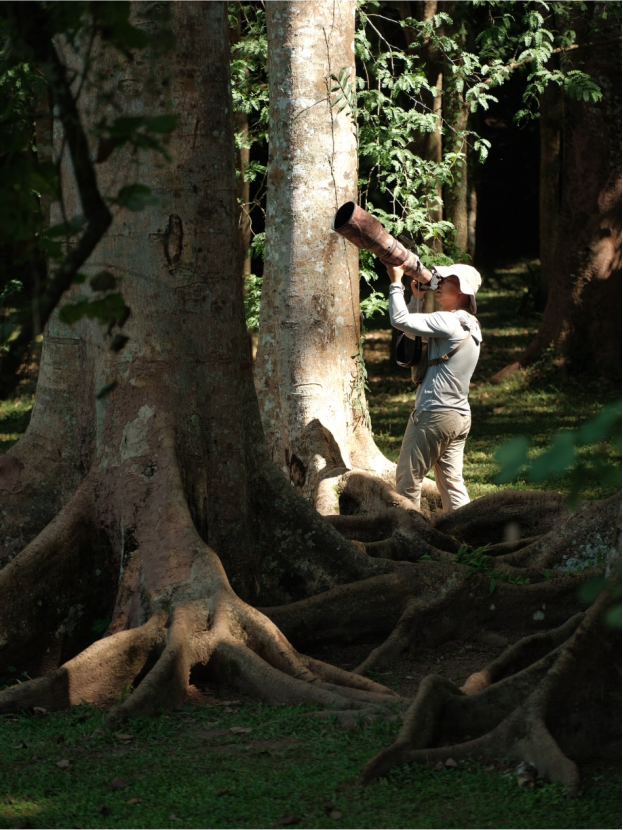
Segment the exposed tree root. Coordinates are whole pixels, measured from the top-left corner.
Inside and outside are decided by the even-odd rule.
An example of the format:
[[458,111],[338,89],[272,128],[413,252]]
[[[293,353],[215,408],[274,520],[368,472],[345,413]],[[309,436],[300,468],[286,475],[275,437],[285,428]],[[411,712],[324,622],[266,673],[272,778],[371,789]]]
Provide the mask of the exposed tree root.
[[549,569],[559,567],[572,569],[596,563],[600,559],[605,562],[611,543],[612,529],[616,524],[621,502],[620,494],[608,499],[589,505],[569,516],[563,523],[557,524],[552,530],[518,551],[496,557],[496,564],[502,564],[518,568]]
[[479,546],[537,535],[550,531],[552,527],[566,519],[569,515],[564,496],[556,493],[536,491],[500,491],[496,493],[484,496],[449,514],[439,514],[434,517],[435,528],[473,546]]
[[539,660],[563,643],[572,635],[584,617],[584,613],[578,613],[556,629],[531,635],[520,640],[503,652],[503,654],[483,669],[470,675],[460,690],[468,696],[477,693],[508,676],[515,674]]
[[424,555],[437,557],[445,552],[455,553],[459,549],[459,545],[454,538],[435,529],[426,518],[413,509],[406,510],[394,508],[390,508],[372,515],[345,515],[325,517],[345,538],[365,543],[366,554],[375,557],[382,557],[395,560],[416,561]]
[[[612,603],[612,589],[604,591],[579,624],[577,617],[545,637],[528,639],[513,647],[478,676],[472,676],[466,685],[475,689],[481,681],[491,685],[467,697],[449,681],[432,675],[424,680],[396,741],[370,761],[363,772],[367,782],[386,774],[394,765],[412,761],[430,762],[474,758],[490,760],[505,758],[535,764],[539,777],[563,782],[575,796],[579,787],[579,773],[574,758],[596,747],[602,739],[600,728],[604,712],[612,714],[606,676],[616,649],[612,636],[603,627],[604,613]],[[551,643],[556,647],[538,660],[508,677],[511,671],[547,648]],[[571,636],[557,646],[566,634]],[[503,679],[494,681],[497,672]]]
[[488,574],[471,573],[469,567],[452,561],[432,561],[415,563],[399,562],[391,573],[340,586],[316,596],[282,606],[262,609],[291,640],[300,645],[330,640],[346,642],[381,634],[388,635],[388,640],[376,649],[357,671],[389,665],[408,649],[422,645],[433,646],[448,639],[481,636],[486,632],[496,632],[505,639],[517,631],[535,631],[543,628],[543,620],[557,626],[578,611],[577,592],[580,580],[571,576],[527,585],[498,581],[492,590],[492,577]]
[[97,642],[51,673],[0,692],[0,712],[13,712],[39,705],[49,710],[59,710],[87,701],[96,705],[109,705],[130,689],[132,684],[139,681],[164,648],[166,615],[161,614],[154,617],[142,627],[120,632]]
[[[340,481],[339,490],[340,514],[367,513],[374,514],[389,507],[397,506],[410,511],[416,512],[411,501],[405,497],[398,494],[394,487],[385,480],[359,470],[352,470],[345,474]],[[426,516],[441,509],[441,499],[436,484],[428,479],[424,479],[422,490],[422,508],[420,512]]]
[[167,601],[156,599],[154,614],[146,625],[113,634],[94,644],[51,674],[0,693],[0,711],[13,711],[37,705],[50,709],[60,709],[84,700],[99,704],[110,704],[134,686],[132,693],[109,713],[110,723],[116,723],[136,714],[151,714],[159,707],[174,707],[184,701],[192,666],[209,664],[215,675],[272,703],[310,702],[324,707],[354,709],[401,704],[402,700],[392,691],[374,682],[298,654],[272,622],[234,595],[216,555],[196,540],[191,578],[169,591]]
[[106,617],[114,586],[114,575],[104,549],[93,544],[96,534],[93,518],[91,485],[88,478],[61,511],[23,551],[0,572],[0,664],[17,662],[34,674],[46,669],[54,658],[67,659],[83,644],[85,634],[81,621],[82,609],[88,607],[99,617]]

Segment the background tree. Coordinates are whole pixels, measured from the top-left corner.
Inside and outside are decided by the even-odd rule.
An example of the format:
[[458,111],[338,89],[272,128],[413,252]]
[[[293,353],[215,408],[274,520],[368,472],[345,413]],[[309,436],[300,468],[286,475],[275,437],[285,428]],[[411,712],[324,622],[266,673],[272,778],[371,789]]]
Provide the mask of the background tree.
[[[63,31],[70,45],[80,34],[84,35],[86,72],[90,69],[92,55],[88,44],[99,38],[120,52],[144,49],[150,38],[127,23],[127,4],[100,3],[90,8],[88,29],[82,27],[83,6],[54,6],[43,14],[40,6],[6,6],[0,19],[5,35],[0,71],[4,94],[2,116],[6,129],[0,154],[2,204],[8,209],[2,225],[0,240],[8,254],[0,271],[1,303],[8,309],[0,333],[3,345],[0,351],[0,392],[4,397],[17,385],[19,372],[30,351],[33,340],[41,333],[46,322],[70,286],[83,280],[80,269],[112,221],[109,208],[97,188],[93,163],[87,152],[88,146],[70,89],[72,75],[50,43],[53,32]],[[97,163],[105,162],[117,145],[129,144],[135,153],[144,147],[163,151],[158,137],[170,131],[175,121],[166,115],[152,119],[139,116],[117,118],[114,111],[92,128],[97,147]],[[65,214],[59,182],[61,164],[67,152],[75,170],[83,212],[69,222]],[[84,300],[74,315],[88,314],[106,323],[123,317],[125,307],[119,292],[92,300]],[[147,187],[128,180],[120,190],[106,194],[109,202],[139,210],[148,195]],[[53,158],[51,138],[55,123],[63,135],[57,158]],[[60,213],[52,227],[46,227],[51,201],[59,201]],[[31,8],[40,26],[37,30],[28,19]],[[37,122],[37,153],[32,152]],[[161,43],[152,42],[152,48],[161,49]]]
[[[584,370],[597,371],[606,378],[616,381],[621,375],[620,349],[621,337],[620,317],[604,310],[619,307],[621,295],[621,228],[620,215],[621,193],[621,131],[620,127],[621,91],[618,82],[621,50],[620,27],[620,8],[619,4],[595,3],[572,17],[579,43],[577,47],[562,54],[571,78],[577,64],[599,83],[603,98],[591,103],[566,98],[561,122],[560,211],[556,225],[551,227],[556,213],[548,222],[555,235],[541,240],[555,253],[544,258],[549,274],[549,295],[539,333],[519,360],[497,375],[500,380],[520,367],[529,365],[551,346],[572,371]],[[550,192],[547,182],[543,180],[544,192]],[[552,209],[551,199],[543,206]]]

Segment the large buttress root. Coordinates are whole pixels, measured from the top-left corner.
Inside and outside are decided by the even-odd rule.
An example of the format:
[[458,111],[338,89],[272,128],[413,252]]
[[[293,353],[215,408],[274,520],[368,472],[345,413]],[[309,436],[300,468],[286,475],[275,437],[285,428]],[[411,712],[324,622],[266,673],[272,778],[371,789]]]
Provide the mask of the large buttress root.
[[[476,758],[491,760],[505,758],[533,763],[540,777],[562,783],[577,795],[580,779],[575,759],[596,749],[603,740],[603,724],[619,708],[611,696],[608,680],[617,647],[613,631],[604,627],[604,615],[613,602],[613,590],[612,586],[605,590],[579,623],[577,617],[544,639],[530,638],[512,648],[477,677],[473,676],[464,686],[464,691],[485,686],[468,697],[448,681],[432,676],[422,682],[418,696],[406,716],[403,727],[396,741],[370,761],[363,772],[366,782],[384,775],[395,765],[411,761],[430,762]],[[559,643],[565,633],[570,637],[527,667],[521,668],[530,654],[537,655],[549,645]],[[514,668],[519,668],[516,674],[507,674]],[[496,671],[501,679],[494,681]]]
[[133,683],[137,682],[162,651],[165,641],[165,616],[161,614],[155,616],[142,627],[120,632],[95,643],[71,660],[51,673],[0,692],[0,711],[5,712],[17,711],[35,706],[42,706],[50,710],[59,710],[87,701],[95,705],[108,705],[130,688]]
[[0,572],[0,663],[3,667],[14,662],[34,674],[46,671],[73,656],[84,644],[83,621],[82,609],[89,608],[98,617],[106,617],[108,603],[114,589],[114,575],[111,571],[111,560],[103,544],[96,544],[98,534],[94,523],[91,481],[87,478],[60,512],[23,551]]
[[170,610],[166,611],[156,602],[153,617],[143,626],[114,634],[94,644],[53,673],[0,693],[0,711],[13,711],[37,705],[50,709],[59,709],[83,701],[109,705],[135,687],[125,700],[111,710],[108,721],[113,724],[137,714],[153,714],[159,707],[170,708],[183,703],[188,689],[190,672],[195,665],[205,665],[213,675],[272,703],[310,702],[325,707],[352,710],[376,708],[393,712],[406,703],[397,694],[378,684],[299,654],[270,620],[238,598],[231,589],[218,559],[210,549],[195,542],[196,549],[191,578],[175,588],[169,595]]

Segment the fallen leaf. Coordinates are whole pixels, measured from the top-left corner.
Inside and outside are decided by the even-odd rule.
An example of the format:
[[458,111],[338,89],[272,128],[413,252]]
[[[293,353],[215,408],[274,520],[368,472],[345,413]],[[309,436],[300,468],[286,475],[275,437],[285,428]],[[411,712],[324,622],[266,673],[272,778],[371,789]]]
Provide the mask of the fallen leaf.
[[436,763],[434,767],[435,770],[439,771],[444,769],[444,765],[442,761],[440,761]]
[[59,744],[65,741],[65,736],[63,735],[59,735],[51,738],[51,742],[54,744]]
[[242,705],[242,701],[238,700],[232,700],[228,701],[222,701],[215,704],[217,706],[237,706]]
[[229,731],[234,734],[242,734],[249,733],[253,730],[250,728],[242,727],[234,726],[236,727],[231,727]]
[[454,768],[458,766],[457,762],[453,759],[452,758],[448,758],[445,762],[445,767],[447,767]]
[[33,714],[38,715],[44,714],[47,713],[47,709],[43,707],[37,706],[33,706],[32,708]]
[[169,819],[172,821],[180,821],[180,819],[173,813],[171,813]]
[[126,801],[127,804],[136,804],[142,802],[142,798],[140,797],[134,797],[136,798],[132,798]]
[[121,789],[125,788],[129,786],[129,782],[125,779],[121,777],[116,777],[111,780],[110,784],[111,788],[116,789]]
[[104,816],[108,816],[112,814],[112,809],[108,805],[102,804],[97,810],[100,814]]
[[282,818],[277,820],[275,824],[279,826],[288,826],[296,824],[301,821],[301,817],[297,815],[287,815]]
[[16,749],[24,749],[28,748],[28,745],[26,743],[22,741],[15,746]]
[[133,740],[133,735],[125,733],[114,733],[116,738],[117,738],[122,741],[129,741]]
[[341,819],[343,815],[344,814],[340,811],[338,810],[334,810],[329,813],[329,817],[335,820]]
[[70,760],[66,759],[64,759],[57,762],[56,766],[60,768],[65,769],[69,768],[71,764]]

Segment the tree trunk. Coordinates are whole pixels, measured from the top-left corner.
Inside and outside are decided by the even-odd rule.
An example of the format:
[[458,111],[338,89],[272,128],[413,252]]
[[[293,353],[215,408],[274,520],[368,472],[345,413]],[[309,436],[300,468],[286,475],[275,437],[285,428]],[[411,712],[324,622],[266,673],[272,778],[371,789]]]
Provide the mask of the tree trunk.
[[[566,99],[562,136],[561,199],[559,230],[551,272],[549,294],[541,326],[534,340],[518,361],[497,373],[492,380],[501,380],[520,367],[528,365],[540,356],[552,344],[569,370],[597,372],[610,381],[616,382],[621,377],[621,320],[619,311],[621,303],[621,115],[620,44],[608,26],[595,20],[601,27],[599,47],[588,46],[578,52],[585,59],[581,69],[597,80],[604,98],[595,104]],[[596,18],[599,11],[599,3],[591,7]]]
[[[462,134],[468,128],[469,106],[465,103],[464,94],[457,89],[457,80],[446,66],[446,76],[443,82],[443,104],[442,113],[446,128],[444,139],[444,151],[461,154],[454,165],[452,182],[444,188],[444,218],[452,222],[455,229],[455,243],[461,252],[467,252],[469,247],[468,237],[469,233],[468,204],[468,143]],[[455,22],[451,29],[450,35],[461,42],[464,48],[466,39]],[[454,18],[458,10],[455,4],[446,3],[446,11]]]
[[267,5],[270,91],[270,148],[268,178],[266,252],[256,373],[256,382],[266,437],[271,456],[292,483],[324,513],[338,513],[336,476],[353,467],[392,477],[394,468],[379,452],[372,439],[365,395],[359,324],[358,254],[355,248],[330,230],[334,213],[341,204],[357,197],[357,153],[355,127],[348,107],[340,113],[330,100],[331,75],[346,69],[349,82],[354,83],[354,1],[307,4],[277,1]]
[[543,304],[538,310],[543,310],[552,278],[556,268],[557,243],[560,219],[560,192],[561,132],[563,124],[563,94],[555,84],[549,84],[542,95],[540,103],[540,190],[539,194],[541,285]]
[[[156,661],[154,688],[144,691],[146,711],[174,684],[173,706],[187,686],[189,662],[206,662],[220,636],[211,625],[209,639],[195,649],[183,634],[202,608],[203,621],[225,615],[220,631],[227,639],[231,624],[273,639],[281,637],[261,614],[240,622],[250,610],[233,592],[271,602],[306,596],[345,581],[387,572],[391,564],[369,559],[323,520],[295,493],[266,457],[244,323],[242,285],[239,273],[231,101],[229,94],[227,19],[222,3],[175,3],[171,7],[177,51],[159,66],[142,55],[112,75],[116,105],[132,113],[138,95],[145,113],[157,112],[167,104],[179,114],[180,124],[168,141],[171,165],[153,158],[141,167],[141,180],[157,196],[157,203],[138,213],[116,210],[114,225],[84,269],[88,275],[105,269],[122,281],[124,299],[133,311],[124,329],[130,339],[120,353],[110,349],[110,335],[88,319],[70,328],[54,317],[48,327],[35,406],[27,434],[1,459],[3,538],[10,560],[0,574],[0,659],[5,663],[18,662],[38,674],[71,659],[50,681],[57,706],[80,699],[107,700],[120,677],[137,669],[124,650],[136,648],[136,659]],[[133,159],[121,152],[100,168],[99,186],[111,194],[133,175]],[[106,643],[71,660],[89,641],[93,618],[111,618]],[[64,205],[70,217],[81,211],[71,169],[63,168]],[[102,90],[85,84],[80,99],[84,121],[93,122]],[[170,81],[162,98],[151,93],[146,81],[149,71]],[[308,563],[319,552],[326,565]],[[287,585],[278,585],[285,572],[289,574]],[[158,27],[149,17],[141,25]]]
[[[442,159],[442,136],[443,100],[443,72],[439,60],[439,55],[431,43],[425,43],[421,53],[424,59],[426,76],[430,86],[436,90],[436,94],[429,99],[430,111],[436,116],[437,126],[434,131],[422,134],[414,141],[412,149],[415,154],[425,160],[440,163]],[[439,0],[415,0],[410,3],[398,2],[398,11],[403,19],[412,14],[417,20],[429,20],[438,12]],[[436,202],[430,204],[430,221],[439,223],[443,218],[443,196],[441,184],[437,186]],[[443,252],[443,242],[440,236],[428,242],[433,251]],[[425,297],[425,311],[430,313],[435,310],[434,297]],[[413,42],[412,33],[408,28],[404,30],[408,46]]]

